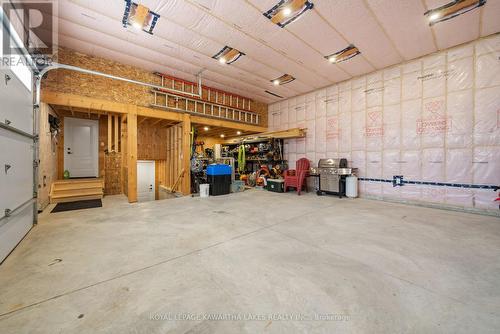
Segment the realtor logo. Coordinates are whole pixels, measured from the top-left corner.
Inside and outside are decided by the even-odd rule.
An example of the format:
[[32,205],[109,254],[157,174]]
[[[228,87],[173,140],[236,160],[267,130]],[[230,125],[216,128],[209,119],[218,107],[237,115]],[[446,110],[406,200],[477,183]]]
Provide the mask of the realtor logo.
[[19,55],[23,53],[23,47],[32,55],[40,55],[49,56],[53,55],[56,45],[57,34],[55,21],[57,6],[53,1],[20,1],[11,0],[2,2],[3,17],[2,32],[2,48],[4,56]]

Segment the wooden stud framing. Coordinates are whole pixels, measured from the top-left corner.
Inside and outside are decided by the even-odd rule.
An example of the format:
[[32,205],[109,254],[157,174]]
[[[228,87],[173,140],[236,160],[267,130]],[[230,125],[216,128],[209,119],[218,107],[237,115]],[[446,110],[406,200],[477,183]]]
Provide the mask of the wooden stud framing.
[[107,127],[108,128],[107,135],[107,146],[108,152],[111,152],[112,150],[112,115],[110,114],[108,114]]
[[[189,114],[183,114],[182,133],[182,151],[181,155],[182,163],[182,169],[186,171],[190,171],[190,163],[191,141],[191,118]],[[191,194],[191,182],[190,173],[185,173],[181,185],[181,192],[185,195]]]
[[137,202],[137,106],[130,105],[128,108],[127,137],[127,152],[128,174],[128,197],[129,203]]
[[115,116],[114,117],[114,150],[115,152],[119,152],[119,117],[121,117],[117,115]]

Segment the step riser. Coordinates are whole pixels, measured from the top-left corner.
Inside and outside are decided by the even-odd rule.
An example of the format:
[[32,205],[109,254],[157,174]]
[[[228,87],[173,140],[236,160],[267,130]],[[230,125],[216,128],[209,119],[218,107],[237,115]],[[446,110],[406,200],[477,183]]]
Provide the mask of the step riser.
[[75,191],[80,191],[96,189],[102,189],[104,188],[100,185],[91,185],[93,186],[79,187],[63,187],[65,188],[54,187],[52,188],[54,192],[58,192]]
[[78,179],[74,180],[64,180],[56,181],[51,185],[50,199],[51,203],[57,203],[93,199],[98,199],[103,198],[104,184],[102,179]]
[[70,202],[87,200],[96,199],[101,199],[104,197],[102,196],[98,196],[95,195],[91,196],[80,196],[70,197],[55,199],[51,199],[51,204],[60,203]]

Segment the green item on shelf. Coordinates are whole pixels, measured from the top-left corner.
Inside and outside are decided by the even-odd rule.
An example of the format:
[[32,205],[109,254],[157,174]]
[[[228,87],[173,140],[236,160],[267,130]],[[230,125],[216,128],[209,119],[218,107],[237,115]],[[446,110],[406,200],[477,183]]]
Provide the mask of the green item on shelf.
[[63,178],[65,179],[69,179],[70,177],[70,172],[67,170],[65,170],[63,174]]
[[238,149],[238,161],[237,159],[238,164],[238,168],[239,172],[244,172],[245,170],[246,159],[245,154],[245,145],[243,144],[241,144]]

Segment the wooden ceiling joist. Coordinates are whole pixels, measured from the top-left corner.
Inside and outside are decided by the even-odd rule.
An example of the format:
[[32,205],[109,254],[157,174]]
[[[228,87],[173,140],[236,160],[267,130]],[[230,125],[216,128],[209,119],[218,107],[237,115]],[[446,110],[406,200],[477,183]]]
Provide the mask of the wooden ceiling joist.
[[248,135],[241,136],[225,140],[224,143],[229,144],[233,144],[243,142],[248,142],[253,140],[272,139],[270,138],[283,139],[298,138],[302,138],[306,136],[306,129],[302,128],[294,128],[292,129],[280,131],[266,132]]

